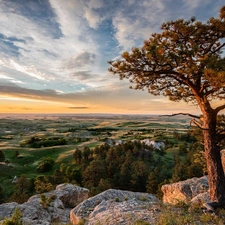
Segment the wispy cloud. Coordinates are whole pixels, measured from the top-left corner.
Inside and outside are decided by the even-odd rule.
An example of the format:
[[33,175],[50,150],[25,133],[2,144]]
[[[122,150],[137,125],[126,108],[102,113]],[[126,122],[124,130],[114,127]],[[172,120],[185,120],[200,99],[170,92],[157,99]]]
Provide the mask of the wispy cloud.
[[81,53],[74,57],[68,59],[65,63],[65,68],[68,69],[75,69],[86,68],[84,67],[88,68],[90,65],[94,64],[96,56],[94,53],[86,52],[81,52]]
[[88,109],[90,107],[68,107],[68,109]]
[[144,40],[148,38],[153,32],[158,32],[162,23],[169,20],[180,18],[188,19],[196,14],[197,19],[205,20],[212,16],[216,16],[220,7],[224,4],[224,0],[198,0],[194,1],[164,0],[126,0],[122,1],[116,0],[109,1],[99,0],[84,1],[80,0],[41,0],[37,1],[9,0],[1,0],[0,5],[0,22],[1,26],[0,35],[0,95],[4,98],[15,98],[36,101],[49,101],[70,104],[74,107],[94,107],[101,106],[118,108],[125,107],[131,109],[133,104],[140,106],[142,98],[147,99],[149,95],[140,92],[130,91],[128,82],[120,82],[118,78],[107,72],[108,65],[107,61],[119,56],[122,51],[129,50],[135,46],[141,46]]

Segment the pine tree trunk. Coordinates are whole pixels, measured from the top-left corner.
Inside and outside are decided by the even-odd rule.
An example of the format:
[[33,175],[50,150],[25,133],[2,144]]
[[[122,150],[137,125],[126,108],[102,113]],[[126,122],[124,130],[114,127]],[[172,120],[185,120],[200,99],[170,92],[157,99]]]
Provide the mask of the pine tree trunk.
[[216,202],[217,202],[221,205],[225,205],[225,178],[223,169],[222,164],[220,152],[220,147],[217,142],[216,131],[216,120],[217,116],[214,112],[210,111],[212,112],[204,113],[203,115],[204,131],[203,129],[204,142],[205,154],[208,172],[209,188],[211,201]]

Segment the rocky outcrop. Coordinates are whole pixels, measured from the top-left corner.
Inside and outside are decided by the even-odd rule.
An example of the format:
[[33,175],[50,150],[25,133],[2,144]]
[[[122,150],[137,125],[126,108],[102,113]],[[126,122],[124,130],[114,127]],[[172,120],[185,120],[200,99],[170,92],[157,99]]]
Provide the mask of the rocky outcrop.
[[99,224],[115,225],[116,224],[135,224],[138,220],[143,221],[149,222],[150,224],[154,224],[159,207],[158,200],[155,196],[150,194],[144,193],[134,192],[110,189],[103,192],[82,202],[71,211],[70,215],[70,219],[72,224],[78,224],[82,220],[86,220],[86,224],[90,225]]
[[189,180],[181,181],[176,183],[163,185],[161,189],[163,193],[163,202],[166,203],[172,204],[176,204],[180,202],[188,202],[192,200],[192,202],[196,203],[197,202],[202,202],[202,203],[209,200],[208,187],[209,189],[208,182],[208,178],[209,177],[205,176],[204,177],[188,179]]
[[69,216],[71,209],[80,203],[88,198],[88,193],[89,193],[88,189],[72,185],[74,184],[62,184],[57,186],[55,190],[40,195],[40,194],[33,196],[26,202],[22,204],[14,203],[8,203],[0,205],[0,219],[8,218],[12,215],[17,207],[23,214],[22,221],[23,224],[36,225],[40,224],[41,225],[49,225],[54,222],[58,222],[61,224],[67,224],[69,221]]
[[[110,189],[103,192],[93,197],[88,198],[88,189],[70,184],[61,184],[56,187],[56,190],[46,193],[33,196],[26,202],[22,204],[14,203],[16,202],[1,204],[0,207],[0,220],[12,216],[12,215],[17,207],[23,213],[22,222],[24,224],[35,225],[66,224],[70,222],[75,225],[82,221],[86,225],[103,224],[111,225],[118,224],[122,225],[133,224],[137,224],[146,222],[150,224],[157,224],[158,217],[160,216],[160,207],[159,200],[153,195],[147,193],[143,193]],[[171,184],[162,185],[163,197],[163,203],[176,204],[180,202],[186,202],[191,203],[192,206],[199,205],[204,206],[208,209],[210,205],[204,204],[210,201],[208,190],[208,180],[207,176],[199,178],[194,178]]]

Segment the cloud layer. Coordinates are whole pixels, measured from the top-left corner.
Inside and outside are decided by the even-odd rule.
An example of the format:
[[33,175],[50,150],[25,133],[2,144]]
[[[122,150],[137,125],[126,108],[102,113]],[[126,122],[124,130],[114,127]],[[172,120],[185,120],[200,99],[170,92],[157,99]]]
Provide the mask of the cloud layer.
[[126,0],[122,1],[116,0],[109,1],[99,0],[38,0],[1,0],[0,5],[0,22],[1,26],[0,35],[0,104],[7,106],[8,99],[9,109],[16,99],[21,101],[21,109],[32,109],[32,105],[26,106],[27,102],[46,102],[58,105],[62,104],[62,108],[77,110],[101,111],[128,112],[148,112],[157,111],[154,107],[158,108],[161,102],[166,104],[164,100],[156,101],[146,93],[130,91],[128,82],[121,82],[115,77],[107,72],[107,61],[117,57],[124,51],[129,50],[135,46],[141,46],[144,40],[148,38],[153,32],[159,32],[160,26],[163,22],[180,18],[188,19],[193,16],[204,21],[213,16],[217,17],[219,8],[224,4],[223,0],[197,0],[193,1],[175,0],[138,0]]

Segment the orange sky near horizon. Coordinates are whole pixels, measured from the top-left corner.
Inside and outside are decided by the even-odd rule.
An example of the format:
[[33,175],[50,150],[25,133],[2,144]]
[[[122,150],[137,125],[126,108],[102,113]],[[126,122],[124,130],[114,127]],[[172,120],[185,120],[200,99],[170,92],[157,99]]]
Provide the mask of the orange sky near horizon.
[[197,106],[195,106],[182,102],[174,102],[170,101],[163,97],[159,100],[154,100],[144,101],[130,102],[130,104],[126,103],[126,107],[123,107],[123,102],[115,102],[113,107],[111,102],[107,107],[107,102],[103,105],[90,104],[88,105],[78,105],[74,106],[74,104],[68,103],[41,100],[25,99],[14,97],[6,98],[0,100],[1,109],[0,107],[0,113],[27,113],[38,114],[43,113],[47,114],[62,113],[73,113],[77,114],[84,113],[96,113],[129,114],[166,114],[181,113],[179,112],[186,113],[199,114],[200,112]]

